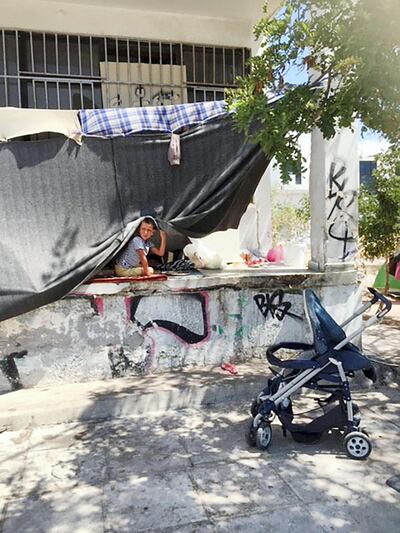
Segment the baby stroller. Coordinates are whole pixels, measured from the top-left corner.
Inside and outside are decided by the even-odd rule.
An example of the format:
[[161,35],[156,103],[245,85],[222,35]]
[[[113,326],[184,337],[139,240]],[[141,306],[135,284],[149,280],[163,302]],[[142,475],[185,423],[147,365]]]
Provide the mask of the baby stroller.
[[[356,371],[362,370],[367,378],[376,381],[376,372],[371,362],[351,341],[367,328],[379,321],[390,311],[392,304],[388,299],[373,288],[368,288],[372,295],[371,300],[363,305],[349,318],[339,326],[323,307],[315,293],[310,289],[304,290],[305,312],[311,328],[313,339],[313,345],[295,342],[284,342],[271,346],[267,351],[267,358],[272,367],[280,367],[279,372],[271,369],[274,375],[252,404],[251,409],[252,418],[246,432],[246,439],[249,445],[265,450],[270,445],[272,437],[271,421],[276,415],[281,422],[284,436],[288,430],[294,439],[301,442],[315,442],[326,430],[335,429],[344,431],[344,448],[349,457],[356,459],[366,459],[371,452],[372,446],[368,435],[360,426],[361,419],[358,407],[351,399],[348,377],[353,377]],[[323,393],[323,397],[316,399],[318,406],[316,410],[311,410],[306,423],[297,423],[293,408],[293,395],[303,387]],[[381,302],[381,308],[356,331],[347,337],[343,328],[377,302]],[[299,351],[298,358],[282,360],[275,353],[282,349]],[[317,411],[317,416],[312,416]]]

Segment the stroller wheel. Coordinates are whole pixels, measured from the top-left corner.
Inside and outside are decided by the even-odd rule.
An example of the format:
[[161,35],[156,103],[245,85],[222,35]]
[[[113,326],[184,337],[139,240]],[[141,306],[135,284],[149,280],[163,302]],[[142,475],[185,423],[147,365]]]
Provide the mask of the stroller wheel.
[[256,431],[256,445],[258,449],[262,450],[266,450],[270,444],[272,439],[272,430],[271,426],[269,422],[262,422],[259,426]]
[[358,431],[354,431],[347,434],[344,439],[344,447],[347,454],[350,458],[358,460],[363,460],[367,458],[370,454],[372,450],[372,445],[369,438],[365,433]]
[[256,445],[256,436],[255,429],[253,425],[253,417],[249,422],[247,428],[246,427],[245,437],[247,444],[251,447],[257,446]]

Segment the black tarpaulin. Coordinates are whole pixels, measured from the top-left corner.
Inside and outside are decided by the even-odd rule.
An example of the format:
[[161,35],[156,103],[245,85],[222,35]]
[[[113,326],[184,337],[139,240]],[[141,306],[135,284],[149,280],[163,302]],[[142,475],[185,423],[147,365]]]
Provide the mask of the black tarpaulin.
[[268,162],[258,146],[246,143],[243,136],[235,127],[231,118],[225,117],[197,127],[181,135],[182,164],[171,167],[167,159],[170,136],[161,134],[146,134],[110,139],[86,138],[82,146],[60,137],[32,142],[13,141],[0,146],[0,321],[23,313],[64,296],[114,255],[132,234],[129,224],[144,214],[151,213],[168,222],[177,230],[189,236],[200,237],[215,231],[236,227],[251,198]]

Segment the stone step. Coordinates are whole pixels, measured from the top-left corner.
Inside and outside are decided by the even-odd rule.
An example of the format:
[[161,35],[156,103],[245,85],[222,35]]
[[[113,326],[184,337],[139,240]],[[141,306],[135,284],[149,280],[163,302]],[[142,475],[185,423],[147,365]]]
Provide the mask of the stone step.
[[142,377],[135,376],[108,380],[69,384],[60,384],[49,387],[39,387],[14,391],[0,395],[0,429],[15,430],[33,426],[81,421],[98,421],[130,415],[145,415],[149,413],[161,413],[169,410],[227,403],[249,401],[265,386],[269,372],[266,362],[252,359],[251,363],[236,365],[239,371],[238,375],[232,375],[218,367],[191,368],[187,370],[149,375]]
[[[0,429],[15,430],[43,425],[73,422],[93,422],[134,415],[146,415],[152,413],[164,413],[170,410],[186,408],[197,408],[209,405],[225,405],[228,411],[232,405],[242,402],[250,402],[264,388],[270,373],[267,362],[259,359],[254,359],[249,362],[237,365],[239,373],[234,376],[217,367],[192,368],[180,371],[148,375],[141,377],[136,376],[99,381],[91,381],[83,383],[63,384],[14,391],[0,395]],[[377,364],[378,382],[374,385],[400,385],[400,368]],[[351,384],[352,390],[374,386],[359,372]]]

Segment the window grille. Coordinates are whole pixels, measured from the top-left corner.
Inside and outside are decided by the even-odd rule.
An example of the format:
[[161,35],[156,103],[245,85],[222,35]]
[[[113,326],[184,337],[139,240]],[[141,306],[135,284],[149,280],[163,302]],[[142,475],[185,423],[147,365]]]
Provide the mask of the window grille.
[[295,184],[297,185],[301,185],[302,183],[302,176],[301,171],[298,171],[295,175]]
[[116,106],[133,106],[154,105],[224,99],[224,90],[235,86],[235,78],[245,74],[250,53],[249,49],[130,39],[32,32],[15,30],[0,30],[0,106],[9,106],[33,108],[64,109],[96,108]]

